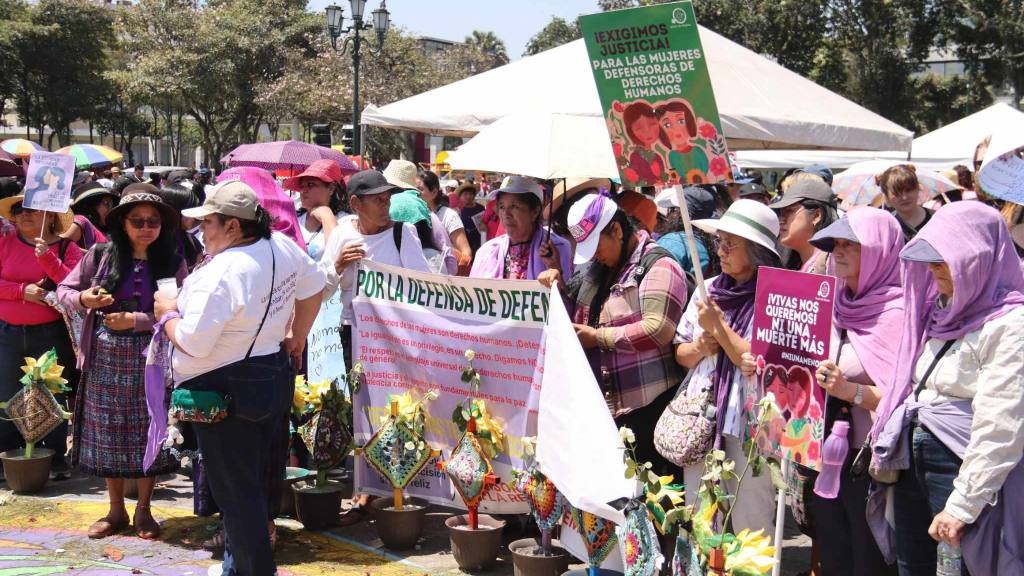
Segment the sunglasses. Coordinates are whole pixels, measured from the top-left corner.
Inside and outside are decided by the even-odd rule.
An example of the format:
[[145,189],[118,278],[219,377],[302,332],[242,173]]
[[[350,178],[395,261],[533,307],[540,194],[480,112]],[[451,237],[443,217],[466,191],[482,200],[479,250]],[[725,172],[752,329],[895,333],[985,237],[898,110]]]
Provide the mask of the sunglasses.
[[127,220],[133,228],[140,230],[144,228],[155,229],[161,228],[162,223],[160,218],[131,218]]
[[22,214],[29,215],[33,215],[37,213],[37,210],[24,207],[21,203],[13,205],[11,209],[11,214],[14,218]]

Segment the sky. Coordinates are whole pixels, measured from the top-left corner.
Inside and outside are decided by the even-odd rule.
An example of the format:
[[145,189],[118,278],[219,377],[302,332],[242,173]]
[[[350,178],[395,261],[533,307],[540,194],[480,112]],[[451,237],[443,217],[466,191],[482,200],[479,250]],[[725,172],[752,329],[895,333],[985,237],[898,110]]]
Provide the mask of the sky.
[[[597,0],[447,0],[435,1],[413,0],[386,0],[392,23],[403,27],[418,36],[427,36],[456,41],[461,41],[474,30],[492,31],[505,42],[509,57],[514,60],[521,57],[530,38],[550,22],[552,16],[558,16],[571,21],[581,14],[598,12]],[[308,9],[312,11],[322,11],[332,0],[309,0]],[[364,19],[368,21],[371,12],[379,7],[381,0],[367,0]],[[349,11],[349,0],[333,0],[344,9],[347,26]]]

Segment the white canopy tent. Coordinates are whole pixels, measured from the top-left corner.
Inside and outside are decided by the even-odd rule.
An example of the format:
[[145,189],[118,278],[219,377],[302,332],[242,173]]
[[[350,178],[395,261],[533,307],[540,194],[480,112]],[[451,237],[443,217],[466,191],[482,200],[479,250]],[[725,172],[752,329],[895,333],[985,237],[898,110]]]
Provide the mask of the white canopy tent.
[[738,164],[743,168],[785,168],[815,164],[822,164],[834,169],[841,169],[866,160],[907,160],[918,166],[934,170],[947,169],[959,164],[971,167],[975,147],[986,137],[998,132],[1024,134],[1024,113],[1004,103],[998,103],[915,139],[909,160],[905,152],[895,151],[871,152],[840,150],[744,150],[736,154]]
[[[909,149],[913,133],[860,106],[703,27],[700,31],[723,128],[731,150],[812,148],[866,150]],[[547,111],[601,117],[602,111],[583,39],[382,107],[368,106],[361,117],[364,124],[443,135],[471,136],[501,118],[517,112]]]

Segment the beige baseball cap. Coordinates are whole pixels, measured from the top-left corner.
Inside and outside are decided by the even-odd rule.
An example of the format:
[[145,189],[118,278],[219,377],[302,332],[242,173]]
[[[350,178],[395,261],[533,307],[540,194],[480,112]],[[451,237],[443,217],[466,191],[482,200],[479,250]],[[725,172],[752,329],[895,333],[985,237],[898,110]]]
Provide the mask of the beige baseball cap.
[[195,208],[183,210],[182,215],[189,218],[199,219],[212,214],[220,214],[246,220],[256,220],[259,201],[255,191],[248,185],[238,180],[231,180],[217,184],[210,190],[203,205]]

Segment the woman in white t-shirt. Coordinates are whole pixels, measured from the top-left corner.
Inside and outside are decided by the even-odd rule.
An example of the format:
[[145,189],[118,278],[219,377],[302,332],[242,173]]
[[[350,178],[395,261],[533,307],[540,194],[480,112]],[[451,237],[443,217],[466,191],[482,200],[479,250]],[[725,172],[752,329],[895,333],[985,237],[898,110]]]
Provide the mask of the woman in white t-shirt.
[[472,260],[472,250],[459,212],[450,208],[448,204],[448,197],[443,192],[440,187],[438,176],[430,171],[420,171],[416,179],[416,187],[421,197],[427,204],[430,210],[438,216],[445,228],[457,255],[460,274],[466,275]]
[[328,239],[336,227],[338,222],[349,215],[344,209],[344,186],[341,169],[337,163],[331,160],[324,159],[313,162],[308,168],[299,175],[286,179],[283,185],[286,189],[298,192],[301,206],[298,215],[299,228],[307,247],[307,254],[316,261],[321,255]]
[[280,435],[294,391],[289,361],[301,359],[306,337],[320,306],[325,277],[313,261],[285,236],[271,232],[271,218],[247,184],[233,180],[214,187],[202,207],[186,210],[184,216],[201,219],[206,251],[212,258],[188,276],[177,299],[156,295],[155,309],[161,328],[173,345],[171,364],[176,388],[220,392],[228,407],[228,416],[215,424],[193,422],[211,490],[223,516],[227,535],[223,567],[224,574],[273,574],[275,569],[267,523],[269,486],[275,478],[283,478],[285,458]]

